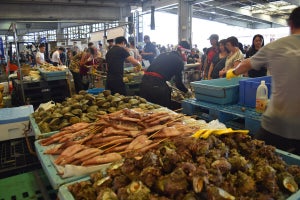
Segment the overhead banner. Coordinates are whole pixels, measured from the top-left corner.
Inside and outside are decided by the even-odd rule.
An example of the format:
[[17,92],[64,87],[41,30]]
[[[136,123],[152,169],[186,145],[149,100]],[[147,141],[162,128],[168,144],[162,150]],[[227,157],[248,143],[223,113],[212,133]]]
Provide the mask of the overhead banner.
[[5,57],[4,54],[5,56],[4,50],[3,41],[1,36],[0,39],[0,58],[4,58]]

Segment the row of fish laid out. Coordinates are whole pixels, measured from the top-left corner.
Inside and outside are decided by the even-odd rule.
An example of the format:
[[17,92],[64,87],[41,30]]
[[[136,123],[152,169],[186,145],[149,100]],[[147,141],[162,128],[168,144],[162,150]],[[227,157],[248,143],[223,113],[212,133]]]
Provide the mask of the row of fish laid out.
[[186,116],[172,112],[164,111],[144,111],[141,109],[125,109],[120,111],[102,116],[96,121],[92,123],[81,122],[64,128],[59,132],[45,139],[40,140],[41,146],[50,146],[45,150],[44,154],[48,154],[55,155],[54,164],[63,166],[67,164],[85,166],[98,165],[112,162],[123,159],[124,155],[139,152],[146,152],[168,138],[185,135],[191,136],[197,130],[201,128],[201,124],[191,123],[189,119],[185,121]]

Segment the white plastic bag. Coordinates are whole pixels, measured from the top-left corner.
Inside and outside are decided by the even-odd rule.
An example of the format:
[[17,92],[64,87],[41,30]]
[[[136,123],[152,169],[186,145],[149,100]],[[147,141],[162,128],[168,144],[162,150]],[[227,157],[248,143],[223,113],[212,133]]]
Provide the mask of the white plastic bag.
[[40,104],[38,108],[37,107],[36,111],[40,109],[41,108],[45,110],[47,110],[53,107],[54,105],[55,107],[55,102],[53,101],[48,101],[50,102]]
[[220,120],[217,119],[215,120],[213,120],[208,123],[207,128],[208,129],[226,129],[226,125],[218,121]]

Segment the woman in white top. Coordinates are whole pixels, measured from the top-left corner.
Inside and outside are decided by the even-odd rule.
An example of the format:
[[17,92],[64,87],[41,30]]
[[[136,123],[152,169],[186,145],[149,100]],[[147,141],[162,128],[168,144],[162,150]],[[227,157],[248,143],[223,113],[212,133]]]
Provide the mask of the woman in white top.
[[244,55],[243,54],[238,47],[238,40],[236,37],[232,36],[226,39],[226,47],[229,51],[229,53],[226,59],[225,65],[224,69],[219,72],[219,76],[222,77],[225,75],[228,70],[234,68],[244,59]]
[[38,67],[43,64],[48,62],[45,61],[45,57],[44,55],[46,48],[44,43],[41,43],[39,46],[39,50],[36,54],[36,64]]

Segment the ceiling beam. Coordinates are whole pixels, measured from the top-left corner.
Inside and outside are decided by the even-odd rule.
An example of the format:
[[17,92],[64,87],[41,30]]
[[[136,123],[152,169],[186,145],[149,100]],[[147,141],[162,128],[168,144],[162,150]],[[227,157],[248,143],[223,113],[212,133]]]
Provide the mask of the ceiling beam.
[[158,0],[151,0],[153,1],[148,1],[144,2],[142,6],[142,10],[143,12],[147,12],[151,10],[151,6],[155,6],[155,10],[159,10],[165,8],[174,6],[178,6],[178,1],[180,0],[162,0],[164,1]]
[[[93,22],[96,23],[100,22],[123,21],[124,17],[130,16],[130,6],[120,7],[110,7],[83,5],[65,5],[63,6],[59,4],[49,4],[49,0],[48,3],[36,3],[33,7],[33,5],[29,3],[25,4],[7,3],[1,3],[0,10],[0,30],[7,31],[9,27],[12,22],[18,22],[27,23],[45,22],[51,24],[48,30],[53,29],[52,25],[58,22],[63,20],[65,21],[69,20],[71,22],[73,21],[77,23],[89,23]],[[24,27],[22,25],[18,25],[20,29]],[[49,23],[52,21],[53,23]]]
[[15,21],[22,20],[32,20],[36,19],[41,20],[105,20],[112,21],[121,20],[123,17],[130,16],[130,7],[99,7],[87,5],[83,5],[79,6],[75,5],[69,5],[63,6],[56,4],[38,4],[34,6],[30,4],[18,4],[2,3],[0,7],[0,19],[15,20]]
[[239,7],[227,6],[223,6],[222,3],[214,2],[210,2],[209,4],[205,4],[207,5],[215,7],[217,9],[219,9],[224,10],[229,12],[247,16],[262,20],[267,22],[271,22],[282,26],[286,26],[286,21],[283,19],[269,16],[269,15],[262,14],[256,15],[257,14],[252,14],[251,11],[245,9],[237,8]]

